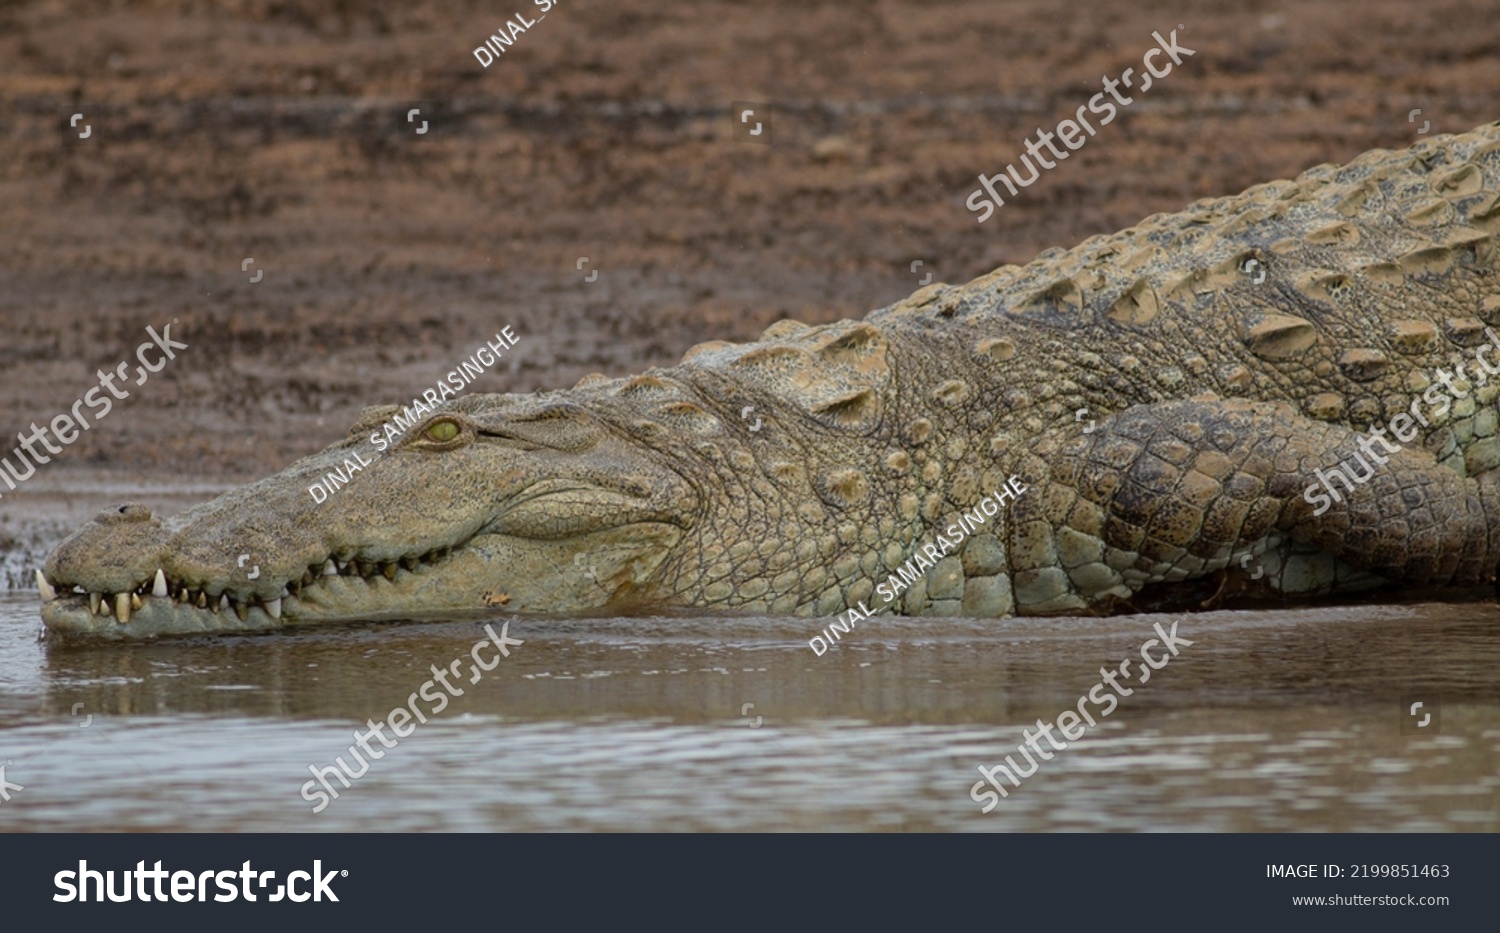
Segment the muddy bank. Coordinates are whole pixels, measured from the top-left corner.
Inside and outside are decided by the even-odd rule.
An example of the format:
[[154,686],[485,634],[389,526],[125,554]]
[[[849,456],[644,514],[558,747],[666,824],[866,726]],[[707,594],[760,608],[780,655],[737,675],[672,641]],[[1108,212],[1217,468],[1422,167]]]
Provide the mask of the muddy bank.
[[[882,2],[853,5],[573,3],[555,9],[486,70],[471,53],[497,23],[486,4],[150,3],[123,10],[99,3],[15,4],[0,10],[0,217],[0,437],[67,410],[102,370],[128,358],[148,327],[175,319],[189,348],[46,468],[237,480],[264,475],[342,435],[361,407],[407,397],[508,323],[524,336],[513,366],[484,376],[479,391],[565,387],[593,370],[614,376],[670,363],[702,339],[749,339],[783,316],[818,323],[861,314],[904,297],[928,274],[955,282],[1163,211],[1382,146],[1493,121],[1500,71],[1486,3],[1322,3],[1149,12],[1115,0],[1069,11],[1041,3]],[[1195,53],[1079,151],[981,226],[963,205],[978,173],[1000,171],[1038,126],[1053,126],[1179,24],[1178,42]],[[732,101],[772,105],[770,145],[735,134]],[[432,131],[419,140],[400,127],[407,103],[430,107]],[[29,487],[0,500],[0,520],[18,521]],[[66,144],[72,113],[91,135]]]

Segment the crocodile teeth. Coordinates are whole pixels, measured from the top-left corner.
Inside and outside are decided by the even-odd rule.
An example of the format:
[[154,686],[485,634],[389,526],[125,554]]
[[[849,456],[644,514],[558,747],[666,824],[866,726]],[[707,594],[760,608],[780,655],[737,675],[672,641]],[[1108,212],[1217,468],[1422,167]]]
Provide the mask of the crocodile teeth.
[[36,570],[36,579],[40,596],[43,603],[47,603],[56,599],[57,595],[55,590],[47,580],[41,570]]
[[277,619],[281,618],[282,601],[281,597],[266,603],[265,604],[265,609],[273,619]]
[[288,586],[284,586],[278,598],[285,598],[291,595],[291,591]]
[[401,559],[401,564],[408,572],[415,572],[420,562],[418,558],[412,557],[405,557]]
[[119,622],[124,623],[128,623],[130,618],[131,606],[130,594],[123,592],[115,594],[115,613]]
[[185,604],[189,602],[190,598],[190,590],[185,586],[179,591],[178,598],[179,603]]
[[215,611],[229,609],[231,605],[230,601],[226,592],[226,594],[221,594],[220,600]]
[[143,604],[138,594],[132,592],[130,595],[130,600],[131,608],[135,610],[141,609]]
[[95,593],[89,593],[90,605],[90,613],[98,616],[102,598],[101,594]]
[[196,607],[202,609],[207,608],[206,591],[200,591],[195,602]]
[[167,597],[169,593],[167,582],[162,569],[159,568],[156,573],[152,591],[152,595],[159,598]]
[[338,575],[339,569],[331,558],[326,560],[323,566],[322,573],[323,576],[331,576]]
[[393,563],[385,563],[383,570],[383,575],[389,580],[394,581],[397,571],[397,564]]
[[337,562],[337,569],[340,574],[348,572],[351,562],[341,560]]
[[234,611],[241,621],[247,621],[248,613],[248,607],[246,603],[242,602],[235,602],[233,605]]

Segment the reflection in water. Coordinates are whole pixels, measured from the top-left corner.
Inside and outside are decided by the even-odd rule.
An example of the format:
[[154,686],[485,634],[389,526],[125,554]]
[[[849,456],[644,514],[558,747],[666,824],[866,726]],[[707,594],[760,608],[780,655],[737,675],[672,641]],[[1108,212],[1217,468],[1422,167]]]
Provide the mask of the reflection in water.
[[[1122,658],[1135,656],[1160,616],[1037,620],[871,620],[821,658],[807,648],[817,620],[691,619],[513,620],[509,634],[526,642],[477,684],[453,680],[465,693],[395,746],[369,762],[369,771],[317,816],[298,788],[348,747],[368,720],[380,721],[484,633],[476,622],[356,626],[280,635],[78,647],[39,644],[35,597],[0,593],[0,757],[14,791],[0,807],[0,829],[325,830],[728,829],[1039,830],[1043,829],[1328,830],[1500,830],[1500,636],[1500,608],[1484,603],[1207,613],[1187,617],[1178,630],[1194,642],[1081,740],[1060,751],[986,816],[968,795],[979,765],[998,764],[1038,719],[1053,720]],[[1439,717],[1420,731],[1404,710],[1415,697]]]

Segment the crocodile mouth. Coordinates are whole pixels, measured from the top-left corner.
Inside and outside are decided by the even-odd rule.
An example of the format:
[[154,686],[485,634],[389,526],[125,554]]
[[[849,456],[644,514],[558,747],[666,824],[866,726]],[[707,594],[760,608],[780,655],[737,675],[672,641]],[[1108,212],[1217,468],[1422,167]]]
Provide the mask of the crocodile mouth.
[[299,601],[324,586],[328,577],[351,582],[361,580],[372,586],[382,579],[396,585],[410,578],[436,571],[464,544],[446,546],[393,559],[370,559],[354,554],[327,554],[322,560],[309,564],[301,576],[283,581],[278,595],[268,600],[253,594],[240,594],[221,584],[170,577],[160,567],[153,576],[136,586],[115,592],[94,592],[81,585],[50,581],[40,569],[35,573],[43,606],[56,603],[60,610],[81,610],[86,606],[90,616],[113,619],[121,625],[129,624],[132,612],[146,609],[153,600],[165,601],[169,608],[201,610],[214,615],[231,611],[243,622],[248,622],[252,613],[263,614],[268,625],[278,624],[284,611],[294,615]]
[[196,515],[174,527],[134,524],[152,520],[144,510],[109,512],[57,548],[36,575],[43,623],[60,637],[148,638],[163,635],[265,632],[313,624],[391,620],[429,620],[510,607],[509,611],[546,612],[582,610],[633,599],[684,532],[676,517],[651,500],[653,489],[613,489],[571,479],[545,479],[520,489],[489,514],[449,517],[445,532],[419,541],[395,526],[325,530],[317,539],[290,544],[267,533],[255,567],[222,546],[226,535],[255,544],[240,525],[227,531],[219,514]]

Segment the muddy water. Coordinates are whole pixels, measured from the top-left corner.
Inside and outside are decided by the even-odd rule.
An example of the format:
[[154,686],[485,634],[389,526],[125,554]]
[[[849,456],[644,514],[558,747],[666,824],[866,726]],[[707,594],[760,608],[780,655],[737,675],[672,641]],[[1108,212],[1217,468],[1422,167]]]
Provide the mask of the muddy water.
[[[1175,615],[1085,620],[881,620],[864,623],[838,649],[817,658],[806,641],[826,620],[715,619],[513,620],[509,634],[526,642],[475,685],[457,678],[462,695],[384,755],[318,814],[300,792],[312,765],[359,764],[348,750],[357,727],[381,719],[484,635],[480,622],[350,626],[277,635],[84,647],[41,643],[34,594],[0,593],[0,755],[11,800],[0,802],[0,829],[943,829],[1499,829],[1500,608],[1482,603],[1211,613],[1188,617],[1177,630],[1192,643],[1078,742],[1057,753],[988,815],[968,796],[979,766],[1015,757],[1023,728],[1076,706],[1080,697]],[[38,483],[29,548],[40,554],[107,501],[141,498],[165,514],[217,492],[86,482],[86,490]],[[1420,730],[1402,711],[1418,698],[1439,717]],[[25,572],[12,552],[6,571]]]
[[[1191,644],[1079,741],[1058,752],[987,816],[968,795],[978,765],[999,763],[1038,717],[1053,719],[1099,681],[1099,668],[1135,656],[1160,615],[1097,620],[871,621],[822,658],[806,647],[812,624],[782,619],[512,620],[509,634],[526,642],[476,685],[458,680],[465,694],[389,750],[319,815],[299,793],[311,764],[328,765],[352,743],[354,727],[382,717],[484,634],[476,622],[351,626],[331,631],[87,648],[40,644],[34,596],[0,594],[0,743],[11,799],[0,804],[0,828],[11,830],[704,830],[753,829],[942,830],[1500,830],[1500,609],[1482,603],[1197,614],[1178,627]],[[1403,735],[1403,697],[1420,695],[1440,718]]]

